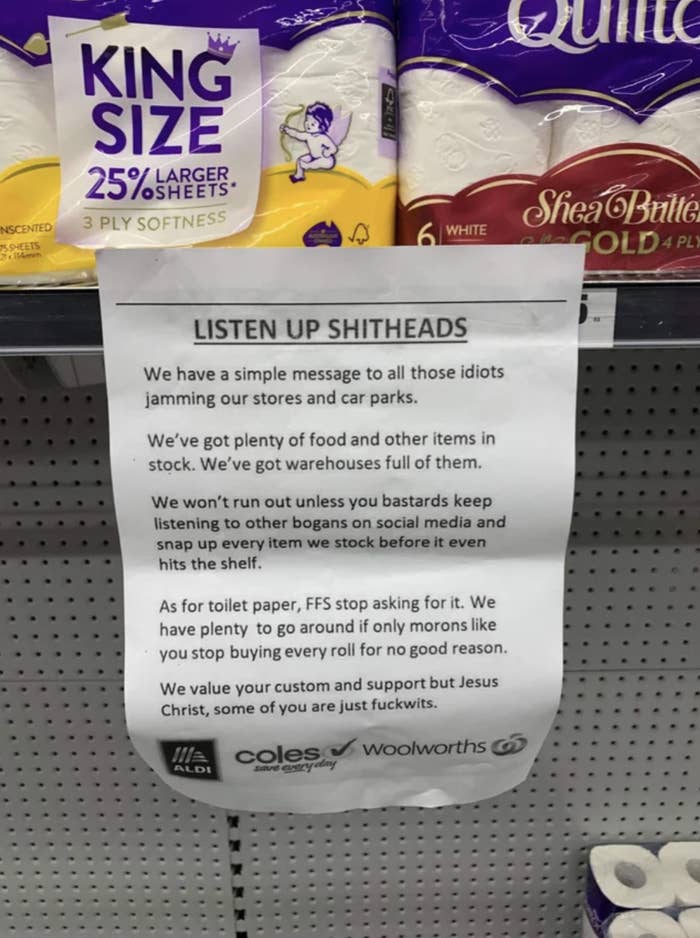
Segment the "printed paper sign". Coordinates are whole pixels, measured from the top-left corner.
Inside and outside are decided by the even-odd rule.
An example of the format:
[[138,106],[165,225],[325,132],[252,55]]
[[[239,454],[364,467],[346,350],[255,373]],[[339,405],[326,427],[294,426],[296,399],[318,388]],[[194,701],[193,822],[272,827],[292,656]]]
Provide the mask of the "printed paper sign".
[[247,228],[257,205],[261,165],[261,97],[260,54],[257,30],[229,30],[215,26],[209,29],[127,23],[126,14],[101,20],[49,17],[62,183],[57,233],[59,240],[84,247],[175,246],[227,236]]
[[126,712],[131,737],[142,756],[174,789],[229,809],[317,812],[400,804],[432,806],[489,798],[523,781],[545,739],[558,704],[561,684],[563,569],[573,490],[577,337],[584,253],[580,246],[551,246],[347,252],[275,251],[273,279],[269,253],[215,250],[107,252],[100,257],[101,298],[109,397],[114,487],[124,560],[126,635]]

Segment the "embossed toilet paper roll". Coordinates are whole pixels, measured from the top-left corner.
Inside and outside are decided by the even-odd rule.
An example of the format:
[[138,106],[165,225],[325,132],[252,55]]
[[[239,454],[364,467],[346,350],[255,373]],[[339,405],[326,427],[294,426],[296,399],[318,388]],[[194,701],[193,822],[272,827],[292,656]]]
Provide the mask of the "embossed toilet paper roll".
[[669,877],[676,896],[677,904],[683,906],[700,906],[700,842],[676,842],[666,844],[659,852],[659,857]]
[[682,927],[670,916],[659,911],[637,910],[619,914],[610,922],[606,930],[606,938],[685,938]]
[[50,67],[34,68],[0,48],[0,172],[15,163],[35,157],[56,156],[57,144],[53,107],[53,92]]
[[[0,49],[0,224],[5,230],[0,233],[0,285],[16,285],[74,281],[88,278],[91,261],[88,253],[54,243],[52,233],[58,194],[58,146],[56,137],[51,70],[49,66],[35,68],[5,50]],[[43,255],[46,264],[36,263],[37,255]],[[14,177],[18,170],[25,170],[21,177]],[[79,260],[85,261],[86,267],[80,266]]]
[[263,97],[263,166],[269,167],[288,160],[288,154],[303,153],[299,143],[280,131],[283,124],[301,124],[305,107],[319,100],[327,104],[333,112],[339,144],[337,161],[374,184],[396,173],[396,144],[382,137],[381,106],[382,76],[394,67],[394,45],[392,35],[382,27],[365,24],[351,24],[333,28],[301,42],[289,52],[266,47],[262,47]]
[[603,105],[573,102],[559,102],[550,109],[549,119],[552,124],[553,130],[550,166],[554,166],[577,153],[600,146],[631,142],[653,144],[674,150],[700,166],[700,93],[693,93],[674,100],[654,113],[641,124],[613,108]]
[[549,164],[554,166],[575,155],[595,147],[632,140],[640,128],[636,122],[616,109],[605,105],[572,101],[553,102],[547,119],[552,125],[552,143]]
[[603,921],[620,909],[664,909],[673,906],[675,898],[674,890],[662,863],[649,849],[635,845],[603,845],[591,849],[589,861],[590,876],[588,896],[588,903],[596,912],[595,921]]
[[681,912],[679,918],[679,922],[686,938],[700,938],[700,908],[692,908]]
[[539,175],[547,168],[553,126],[544,119],[550,109],[547,104],[517,105],[511,103],[495,90],[464,75],[439,69],[422,68],[404,72],[399,79],[400,121],[400,152],[399,193],[404,206],[419,196],[435,194],[453,195],[474,182],[500,174],[517,173]]

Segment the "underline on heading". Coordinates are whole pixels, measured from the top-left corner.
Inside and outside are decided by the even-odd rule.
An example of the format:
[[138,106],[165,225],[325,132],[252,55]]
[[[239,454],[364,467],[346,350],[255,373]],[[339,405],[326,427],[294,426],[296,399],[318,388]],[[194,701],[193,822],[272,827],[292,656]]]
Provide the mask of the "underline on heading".
[[146,302],[140,301],[136,302],[116,301],[115,306],[138,306],[192,307],[288,307],[381,306],[430,306],[453,305],[507,305],[516,303],[523,304],[567,304],[567,299],[513,299],[483,300],[441,300],[357,301],[289,301],[270,302],[254,301],[208,302],[174,302],[166,301]]
[[467,340],[429,340],[425,341],[407,340],[379,340],[375,341],[335,341],[313,342],[267,342],[263,341],[259,342],[251,341],[240,342],[234,341],[197,341],[192,344],[195,346],[278,346],[282,347],[309,346],[360,346],[383,345],[431,345],[454,344],[469,344]]

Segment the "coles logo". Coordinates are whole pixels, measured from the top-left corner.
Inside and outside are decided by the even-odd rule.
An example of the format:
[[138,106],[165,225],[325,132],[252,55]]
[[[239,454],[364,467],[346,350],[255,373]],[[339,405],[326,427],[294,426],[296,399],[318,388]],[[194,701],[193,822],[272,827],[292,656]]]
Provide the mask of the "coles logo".
[[308,770],[312,767],[325,768],[333,768],[337,760],[351,755],[353,751],[352,746],[356,737],[346,742],[325,747],[317,746],[301,747],[290,747],[280,744],[273,747],[256,750],[250,749],[243,749],[235,753],[235,759],[239,764],[254,767],[256,771],[268,769],[274,771],[281,769],[288,770],[293,767],[297,766],[301,769]]

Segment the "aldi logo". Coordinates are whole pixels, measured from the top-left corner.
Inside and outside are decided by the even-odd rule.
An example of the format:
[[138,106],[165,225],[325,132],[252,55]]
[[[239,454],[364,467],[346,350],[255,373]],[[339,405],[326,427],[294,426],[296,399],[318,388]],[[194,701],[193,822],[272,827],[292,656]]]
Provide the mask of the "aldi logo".
[[172,775],[201,780],[220,780],[214,740],[178,741],[161,741],[160,745],[167,771]]

